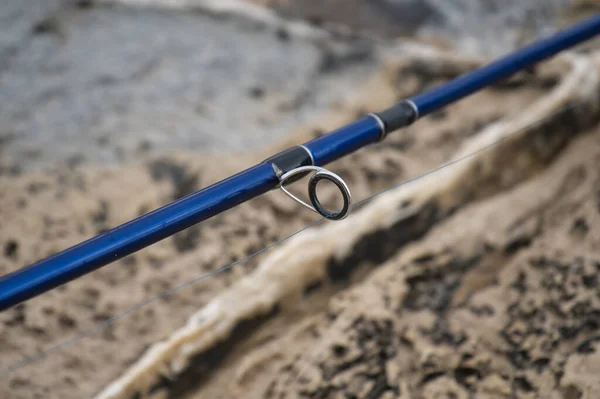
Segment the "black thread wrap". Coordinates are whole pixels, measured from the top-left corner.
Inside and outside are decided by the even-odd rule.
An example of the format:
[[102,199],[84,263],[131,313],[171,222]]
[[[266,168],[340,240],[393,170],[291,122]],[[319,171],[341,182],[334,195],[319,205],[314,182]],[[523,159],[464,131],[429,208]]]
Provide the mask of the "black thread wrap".
[[[277,176],[279,178],[284,174],[302,166],[312,166],[313,163],[311,155],[305,147],[299,146],[295,146],[281,152],[265,160],[264,163],[267,163],[271,165]],[[285,183],[286,185],[297,181],[307,174],[301,174],[288,179]]]
[[375,113],[381,120],[384,123],[386,134],[403,127],[411,125],[418,117],[417,111],[412,104],[406,101],[404,101],[383,111]]

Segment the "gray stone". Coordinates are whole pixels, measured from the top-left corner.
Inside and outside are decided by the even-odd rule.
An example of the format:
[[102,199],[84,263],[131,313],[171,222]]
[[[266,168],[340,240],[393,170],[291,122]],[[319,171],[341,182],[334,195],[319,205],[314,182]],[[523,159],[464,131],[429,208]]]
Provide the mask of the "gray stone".
[[[369,46],[313,40],[283,35],[280,29],[238,17],[220,18],[196,11],[129,7],[116,5],[82,9],[68,6],[56,13],[10,57],[9,65],[0,76],[0,136],[4,143],[4,164],[9,160],[10,168],[23,170],[46,167],[69,160],[111,162],[128,161],[153,150],[186,149],[200,152],[241,151],[270,142],[295,126],[322,113],[331,103],[348,95],[364,80],[375,63]],[[330,62],[340,56],[345,62]]]

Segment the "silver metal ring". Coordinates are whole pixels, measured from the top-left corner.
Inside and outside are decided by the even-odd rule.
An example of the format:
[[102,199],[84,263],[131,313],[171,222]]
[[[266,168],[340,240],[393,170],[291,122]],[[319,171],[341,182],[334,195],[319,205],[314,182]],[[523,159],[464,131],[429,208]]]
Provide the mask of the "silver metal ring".
[[415,120],[419,119],[420,115],[419,114],[419,110],[417,106],[412,100],[408,99],[404,101],[409,104],[413,109],[416,115]]
[[315,165],[314,157],[311,151],[304,145],[297,145],[302,148],[306,151],[309,156],[311,160],[311,164],[314,165]]
[[[284,174],[280,177],[280,189],[291,198],[305,207],[313,211],[330,220],[341,220],[347,217],[352,207],[352,199],[350,191],[343,179],[336,174],[324,168],[316,166],[303,166],[292,170]],[[343,198],[344,204],[341,210],[334,212],[327,210],[319,201],[316,190],[317,185],[320,180],[328,180],[337,186]],[[309,178],[308,191],[311,205],[296,196],[286,189],[284,185],[287,180],[300,174],[305,174],[312,172],[312,176]]]
[[370,116],[375,119],[381,130],[379,141],[382,141],[387,135],[385,124],[383,121],[377,114],[373,113],[369,113],[368,116]]

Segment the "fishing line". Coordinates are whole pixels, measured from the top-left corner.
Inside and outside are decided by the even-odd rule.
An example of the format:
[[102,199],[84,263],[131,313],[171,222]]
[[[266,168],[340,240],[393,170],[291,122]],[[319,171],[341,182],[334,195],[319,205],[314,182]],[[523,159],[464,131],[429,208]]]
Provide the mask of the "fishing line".
[[43,359],[48,355],[65,348],[75,343],[119,319],[154,302],[193,284],[227,270],[256,256],[286,241],[296,235],[323,221],[326,218],[321,218],[276,242],[271,244],[256,252],[246,257],[236,261],[228,265],[203,275],[148,299],[96,325],[89,329],[46,350],[42,351],[34,356],[15,363],[6,368],[0,375],[2,376]]
[[[299,230],[281,239],[246,257],[213,271],[198,277],[146,300],[100,323],[81,333],[21,361],[13,363],[0,372],[0,376],[5,376],[10,373],[37,362],[52,354],[68,347],[108,325],[156,301],[191,285],[229,269],[277,246],[321,222],[327,218],[320,218]],[[569,111],[594,100],[598,100],[600,95],[593,96],[566,106],[550,114],[540,118],[525,127],[507,135],[475,151],[453,160],[415,177],[402,182],[363,199],[352,203],[356,206],[363,204],[383,194],[426,177],[482,153],[514,136],[522,133],[542,123],[559,114]]]

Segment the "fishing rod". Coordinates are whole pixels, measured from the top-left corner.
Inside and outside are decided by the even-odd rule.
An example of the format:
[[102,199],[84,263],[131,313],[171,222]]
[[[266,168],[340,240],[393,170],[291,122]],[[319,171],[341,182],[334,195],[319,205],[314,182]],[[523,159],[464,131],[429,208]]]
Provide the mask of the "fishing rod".
[[[538,41],[480,68],[462,75],[455,79],[403,101],[383,111],[370,114],[346,126],[308,142],[285,150],[246,170],[52,256],[0,278],[0,312],[104,266],[273,189],[280,188],[295,201],[330,220],[342,220],[349,214],[352,206],[351,192],[345,182],[337,175],[323,168],[323,166],[370,144],[381,141],[391,132],[410,125],[419,119],[558,53],[592,38],[600,33],[600,13],[552,36]],[[321,180],[327,180],[336,185],[343,199],[342,209],[335,211],[327,210],[318,199],[316,187]],[[293,195],[284,187],[309,174],[308,195],[310,204]]]

